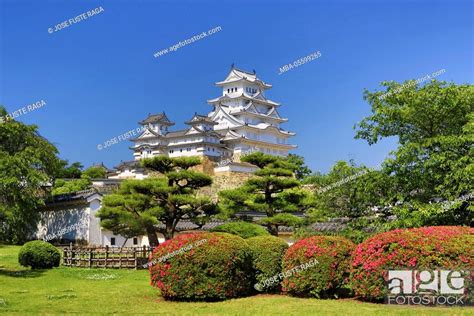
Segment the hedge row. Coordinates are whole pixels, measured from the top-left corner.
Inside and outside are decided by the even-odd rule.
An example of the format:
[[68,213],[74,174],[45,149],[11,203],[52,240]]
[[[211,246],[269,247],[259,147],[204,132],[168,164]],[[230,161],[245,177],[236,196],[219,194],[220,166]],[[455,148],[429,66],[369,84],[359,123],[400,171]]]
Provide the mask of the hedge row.
[[[419,269],[436,269],[457,270],[468,269],[474,267],[474,229],[462,227],[426,227],[422,228],[397,230],[376,235],[357,246],[347,239],[333,236],[315,236],[301,240],[288,248],[282,240],[272,236],[261,236],[245,240],[240,237],[225,233],[198,233],[181,235],[160,245],[151,256],[150,261],[185,247],[189,250],[150,267],[151,284],[159,288],[164,298],[180,300],[219,300],[247,295],[264,291],[269,292],[281,291],[290,295],[308,297],[336,297],[353,294],[364,300],[377,301],[383,299],[387,294],[387,286],[388,270]],[[199,246],[188,247],[200,241]]]
[[[473,293],[468,293],[469,287],[474,284],[474,274],[471,270],[474,266],[474,228],[445,226],[401,229],[375,235],[357,246],[344,237],[324,236],[315,236],[300,240],[290,247],[282,239],[272,236],[260,236],[246,239],[227,233],[197,233],[181,235],[160,245],[155,250],[150,259],[151,284],[160,289],[162,296],[171,300],[220,300],[248,295],[259,292],[282,292],[293,296],[312,297],[338,297],[352,294],[364,300],[379,301],[387,297],[388,293],[387,284],[389,270],[406,270],[423,271],[442,270],[463,271],[465,293],[463,295],[469,303],[473,301]],[[21,249],[19,255],[20,264],[34,268],[51,268],[59,265],[60,253],[57,248],[43,241],[34,241],[25,244]]]

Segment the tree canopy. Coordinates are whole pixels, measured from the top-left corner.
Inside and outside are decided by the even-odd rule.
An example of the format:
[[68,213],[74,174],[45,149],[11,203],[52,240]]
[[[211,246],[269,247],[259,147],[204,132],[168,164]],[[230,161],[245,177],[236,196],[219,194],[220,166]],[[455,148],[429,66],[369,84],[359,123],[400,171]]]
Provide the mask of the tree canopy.
[[57,174],[56,173],[56,178],[71,179],[77,179],[81,178],[83,167],[83,165],[79,162],[75,162],[69,165],[67,164],[69,164],[67,160],[62,160],[61,163],[61,167]]
[[[105,178],[107,171],[105,167],[100,165],[98,166],[92,166],[83,171],[75,168],[83,165],[77,162],[68,167],[63,168],[59,174],[66,176],[71,175],[75,177],[63,179],[61,178],[55,180],[52,192],[53,195],[67,194],[84,190],[89,189],[92,185],[92,179],[98,179]],[[76,174],[74,173],[77,171],[81,172],[79,178],[75,178]]]
[[195,157],[189,157],[171,158],[163,156],[158,156],[150,159],[144,159],[142,163],[144,167],[159,172],[161,176],[148,178],[143,180],[128,180],[123,182],[118,192],[104,197],[103,205],[97,216],[101,218],[101,226],[111,230],[115,233],[130,237],[146,233],[152,246],[158,245],[157,233],[162,233],[166,240],[173,238],[178,222],[186,218],[200,227],[216,212],[216,205],[207,197],[197,196],[197,189],[211,185],[212,181],[211,177],[199,172],[189,169],[200,164],[200,159]]
[[[474,154],[473,150],[474,134],[474,86],[434,81],[422,86],[409,80],[400,90],[401,84],[394,82],[382,82],[387,91],[370,92],[365,90],[364,97],[371,106],[372,114],[356,125],[356,138],[365,140],[370,144],[375,144],[382,138],[397,137],[400,146],[384,161],[384,173],[390,176],[391,189],[387,193],[387,201],[396,206],[394,212],[400,220],[406,221],[405,225],[419,225],[441,224],[468,225],[472,224],[472,198],[460,202],[461,197],[473,192],[474,186]],[[459,201],[448,208],[444,207],[439,201]]]
[[106,177],[107,171],[105,167],[101,165],[95,165],[97,166],[92,166],[83,171],[83,175],[84,175],[91,179],[102,179]]
[[295,172],[298,168],[298,164],[294,164],[291,159],[284,158],[256,152],[245,156],[241,160],[252,164],[261,168],[255,172],[254,176],[247,180],[241,187],[234,189],[219,192],[221,210],[226,216],[231,217],[235,216],[239,212],[246,212],[250,211],[263,213],[267,216],[258,223],[266,227],[272,235],[278,235],[278,226],[296,226],[302,223],[302,219],[292,214],[296,212],[303,212],[311,206],[311,195],[306,191],[301,189],[301,182],[296,179]]
[[[8,119],[0,124],[0,239],[16,243],[21,243],[29,239],[36,229],[36,225],[39,218],[38,207],[44,205],[43,199],[45,195],[44,187],[53,181],[53,178],[61,167],[61,160],[57,157],[58,151],[55,146],[39,134],[37,125],[27,125],[13,119]],[[5,116],[7,113],[4,107],[0,106],[0,117]]]
[[458,85],[434,81],[423,86],[417,85],[413,80],[402,84],[391,82],[383,82],[385,90],[374,92],[364,91],[364,98],[371,104],[372,114],[365,118],[355,126],[357,139],[362,139],[372,145],[384,138],[393,137],[398,138],[398,147],[388,155],[380,167],[370,168],[350,162],[338,161],[327,174],[314,174],[305,178],[303,182],[314,185],[315,208],[309,214],[311,219],[317,220],[329,217],[344,217],[349,219],[347,228],[339,233],[358,238],[365,232],[384,230],[401,227],[415,227],[433,225],[472,225],[472,208],[474,165],[473,161],[474,121],[474,86]]
[[308,176],[312,173],[311,169],[306,165],[303,157],[295,154],[289,154],[286,160],[296,166],[294,172],[295,176],[298,180],[302,180]]

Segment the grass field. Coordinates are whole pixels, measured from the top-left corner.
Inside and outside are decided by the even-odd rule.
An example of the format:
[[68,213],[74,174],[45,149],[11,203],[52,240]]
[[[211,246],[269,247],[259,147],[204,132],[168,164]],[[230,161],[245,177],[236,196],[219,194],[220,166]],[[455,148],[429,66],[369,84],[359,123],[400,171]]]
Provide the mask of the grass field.
[[199,303],[167,302],[162,299],[157,291],[149,285],[148,272],[144,270],[120,270],[57,268],[52,270],[34,271],[19,266],[17,262],[18,246],[0,246],[0,313],[21,315],[42,314],[63,314],[67,313],[86,314],[114,314],[197,315],[474,315],[474,308],[411,308],[403,306],[392,306],[364,303],[353,300],[325,300],[293,298],[281,295],[262,295],[213,303]]

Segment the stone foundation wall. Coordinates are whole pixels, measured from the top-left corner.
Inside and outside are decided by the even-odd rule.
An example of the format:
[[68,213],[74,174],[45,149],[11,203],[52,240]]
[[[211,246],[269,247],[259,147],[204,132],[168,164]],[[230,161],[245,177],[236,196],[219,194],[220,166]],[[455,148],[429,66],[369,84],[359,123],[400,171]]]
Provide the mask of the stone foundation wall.
[[232,189],[236,188],[240,186],[248,179],[253,175],[251,173],[231,172],[224,172],[220,173],[216,173],[213,177],[213,184],[209,187],[203,188],[199,191],[199,195],[203,195],[211,197],[215,202],[217,199],[217,195],[219,191],[228,189]]
[[204,157],[200,157],[201,161],[201,164],[192,168],[192,169],[206,174],[212,176],[214,176],[214,168],[219,160],[218,158],[217,158],[205,156]]

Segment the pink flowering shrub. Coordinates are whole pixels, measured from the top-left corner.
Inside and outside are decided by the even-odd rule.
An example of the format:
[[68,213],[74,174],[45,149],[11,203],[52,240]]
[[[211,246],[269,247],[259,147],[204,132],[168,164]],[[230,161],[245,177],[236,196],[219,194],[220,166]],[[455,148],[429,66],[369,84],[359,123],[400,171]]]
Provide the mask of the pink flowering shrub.
[[165,242],[156,248],[150,259],[151,265],[149,269],[151,276],[151,285],[159,288],[163,297],[172,300],[219,300],[247,295],[253,288],[252,262],[249,247],[243,238],[225,233],[192,233],[178,236]]
[[474,265],[474,228],[447,226],[435,226],[409,229],[399,229],[375,235],[358,245],[354,252],[351,273],[351,285],[356,295],[368,300],[376,301],[384,299],[388,293],[386,282],[389,270],[436,270],[442,268],[446,270],[453,270],[472,269]]
[[[330,297],[340,294],[348,281],[351,259],[351,254],[356,245],[346,238],[334,236],[313,236],[299,241],[292,245],[287,251],[283,258],[282,269],[282,273],[284,278],[282,284],[282,291],[295,296],[312,297]],[[314,264],[308,266],[308,262],[314,262]]]

